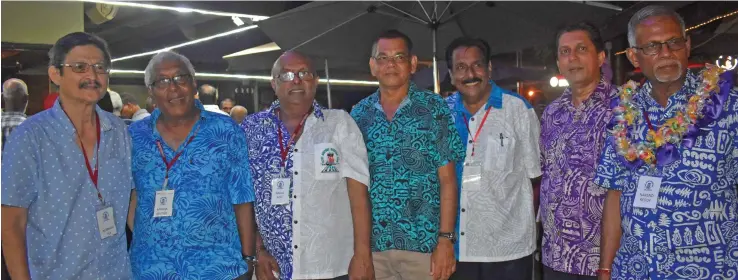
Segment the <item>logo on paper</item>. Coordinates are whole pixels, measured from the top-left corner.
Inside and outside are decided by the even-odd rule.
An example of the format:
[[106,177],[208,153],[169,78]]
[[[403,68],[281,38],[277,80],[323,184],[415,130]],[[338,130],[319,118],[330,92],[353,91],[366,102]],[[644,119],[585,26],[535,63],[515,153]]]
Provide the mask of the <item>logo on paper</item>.
[[322,173],[334,173],[338,172],[337,164],[339,164],[339,158],[338,153],[335,149],[331,148],[325,148],[321,154],[321,163],[323,167]]
[[109,220],[109,213],[107,212],[103,212],[102,217],[103,217],[103,221],[106,222]]
[[277,189],[279,190],[283,190],[284,188],[284,182],[280,180],[281,181],[278,181],[277,185]]
[[645,185],[645,191],[651,192],[653,188],[653,182],[651,181],[647,181]]
[[167,201],[167,197],[164,196],[160,198],[160,205],[165,205]]

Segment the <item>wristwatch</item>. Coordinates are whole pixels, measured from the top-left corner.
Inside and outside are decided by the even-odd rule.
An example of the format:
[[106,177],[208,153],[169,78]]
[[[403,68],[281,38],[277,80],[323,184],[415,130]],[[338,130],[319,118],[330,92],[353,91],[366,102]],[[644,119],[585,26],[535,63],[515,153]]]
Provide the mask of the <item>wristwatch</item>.
[[453,232],[439,232],[438,235],[438,237],[446,238],[447,239],[453,243],[456,243],[457,237],[456,239],[456,234]]
[[246,261],[249,265],[253,266],[258,262],[256,256],[252,256],[243,254],[242,256],[244,261]]

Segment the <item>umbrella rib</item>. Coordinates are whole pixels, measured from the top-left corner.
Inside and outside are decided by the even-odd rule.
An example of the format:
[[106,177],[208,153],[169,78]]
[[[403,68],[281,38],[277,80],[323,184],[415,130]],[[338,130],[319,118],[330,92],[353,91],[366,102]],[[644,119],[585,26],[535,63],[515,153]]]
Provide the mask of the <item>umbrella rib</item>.
[[319,38],[328,33],[352,21],[370,12],[368,11],[364,11],[343,22],[319,34],[314,37],[309,39],[290,49],[290,51],[293,51],[302,46],[309,43],[314,40]]
[[411,14],[393,6],[383,1],[380,3],[393,9],[414,19],[424,24],[428,24],[429,23]]
[[421,8],[424,13],[428,19],[428,21],[432,21],[433,20],[428,13],[424,7],[424,6],[420,0],[417,0],[417,1]]
[[452,15],[445,21],[440,24],[441,25],[442,25],[448,22],[464,12],[480,2],[481,1],[475,1],[475,2],[465,7],[456,13]]
[[452,3],[452,1],[448,1],[448,3],[446,7],[442,12],[440,16],[437,18],[440,20],[442,19],[446,12],[449,8]]

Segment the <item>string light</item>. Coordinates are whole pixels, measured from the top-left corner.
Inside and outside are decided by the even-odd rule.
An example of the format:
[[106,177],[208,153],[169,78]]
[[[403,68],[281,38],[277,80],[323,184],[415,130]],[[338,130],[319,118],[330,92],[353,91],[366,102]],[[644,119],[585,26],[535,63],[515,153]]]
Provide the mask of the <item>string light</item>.
[[[685,32],[689,32],[690,31],[711,23],[718,20],[736,15],[737,13],[738,15],[738,10],[737,10],[730,13],[715,17],[709,20],[699,24],[686,29],[685,28]],[[627,49],[622,51],[615,53],[615,55],[621,55],[625,53]]]

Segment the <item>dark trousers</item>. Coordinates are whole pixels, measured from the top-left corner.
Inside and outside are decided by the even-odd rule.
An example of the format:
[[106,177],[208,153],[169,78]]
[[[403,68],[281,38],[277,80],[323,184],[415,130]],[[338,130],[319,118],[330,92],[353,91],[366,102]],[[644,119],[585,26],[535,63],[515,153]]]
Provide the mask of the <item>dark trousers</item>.
[[450,280],[487,280],[491,279],[500,280],[528,280],[532,279],[533,265],[533,255],[514,260],[501,262],[481,263],[469,262],[457,262],[456,271],[451,277]]
[[563,272],[556,271],[548,267],[544,266],[543,271],[543,280],[595,280],[598,278],[595,276],[587,276],[583,275],[571,274]]

